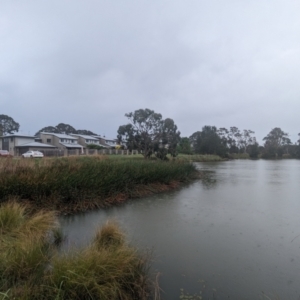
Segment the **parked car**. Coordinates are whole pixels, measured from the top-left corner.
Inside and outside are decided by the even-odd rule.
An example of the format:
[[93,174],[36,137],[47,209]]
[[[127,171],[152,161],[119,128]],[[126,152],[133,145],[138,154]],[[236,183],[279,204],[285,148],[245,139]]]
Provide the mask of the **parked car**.
[[39,151],[28,151],[22,154],[23,159],[24,158],[40,158],[44,157],[43,153]]
[[0,150],[0,157],[11,157],[11,154],[6,150]]

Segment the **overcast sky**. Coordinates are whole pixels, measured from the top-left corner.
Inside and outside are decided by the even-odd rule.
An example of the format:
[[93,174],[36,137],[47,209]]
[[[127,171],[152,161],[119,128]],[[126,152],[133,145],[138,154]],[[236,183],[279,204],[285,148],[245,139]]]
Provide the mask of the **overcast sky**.
[[67,123],[78,129],[87,129],[112,138],[116,137],[118,126],[128,123],[124,114],[142,108],[149,108],[174,120],[183,136],[189,136],[206,125],[228,128],[232,126],[254,130],[259,141],[276,126],[289,133],[294,143],[300,130],[300,0],[253,0],[249,1],[233,0],[187,0],[150,0],[56,0],[42,1],[0,0],[0,114],[8,115],[21,124],[20,133],[33,134],[43,127],[60,123]]

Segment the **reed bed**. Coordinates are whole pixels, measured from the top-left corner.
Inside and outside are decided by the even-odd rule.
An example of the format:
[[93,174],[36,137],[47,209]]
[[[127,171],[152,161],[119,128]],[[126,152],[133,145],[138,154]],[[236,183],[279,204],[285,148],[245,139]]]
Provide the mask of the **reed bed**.
[[38,208],[44,208],[62,211],[79,211],[95,207],[105,207],[123,201],[127,199],[176,187],[179,183],[186,182],[198,175],[194,166],[188,162],[178,161],[171,161],[167,162],[157,161],[118,159],[109,159],[100,156],[98,157],[76,157],[35,160],[9,159],[0,161],[0,202],[5,202],[11,196],[18,197],[19,201],[28,201],[32,203]]
[[34,213],[25,206],[14,202],[8,202],[0,206],[0,299],[19,299],[23,300],[48,299],[92,299],[115,300],[154,299],[158,291],[157,286],[151,282],[148,275],[149,265],[149,255],[138,253],[136,249],[128,245],[125,240],[125,236],[117,224],[110,222],[96,232],[94,240],[85,249],[72,251],[68,253],[60,253],[57,249],[54,237],[58,226],[55,213],[42,211]]

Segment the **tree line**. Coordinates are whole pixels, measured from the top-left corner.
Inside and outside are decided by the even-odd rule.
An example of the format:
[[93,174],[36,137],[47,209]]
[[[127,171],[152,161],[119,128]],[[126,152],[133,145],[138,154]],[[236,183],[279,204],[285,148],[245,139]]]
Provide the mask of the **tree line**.
[[240,130],[236,127],[230,127],[229,129],[223,128],[218,129],[214,126],[204,126],[201,131],[194,132],[189,138],[182,138],[180,142],[178,151],[182,153],[212,154],[216,154],[222,157],[230,157],[234,154],[247,154],[251,158],[256,158],[260,157],[265,158],[281,158],[283,157],[300,158],[300,133],[298,142],[293,145],[288,135],[288,133],[284,132],[281,128],[275,127],[263,138],[264,145],[260,146],[257,141],[254,135],[255,132],[251,130]]
[[[168,154],[174,157],[179,153],[186,154],[214,154],[223,157],[230,157],[235,154],[245,154],[252,158],[280,158],[285,157],[300,158],[300,132],[298,141],[294,144],[291,141],[288,134],[278,127],[273,128],[263,139],[265,145],[259,145],[254,134],[256,133],[249,129],[240,130],[238,127],[233,126],[228,129],[223,127],[219,128],[215,126],[204,126],[201,130],[194,132],[190,137],[181,137],[178,129],[173,119],[169,118],[164,119],[161,114],[147,108],[145,109],[140,109],[125,114],[128,120],[127,124],[119,126],[117,133],[117,138],[120,144],[125,145],[128,150],[138,150],[146,159],[153,155],[162,160],[167,159]],[[51,132],[56,133],[71,134],[98,135],[89,130],[76,130],[73,126],[63,123],[59,123],[58,125],[45,127],[39,130],[36,135],[41,132]],[[4,135],[18,132],[20,125],[7,115],[0,115],[0,134]]]
[[214,154],[223,157],[232,157],[233,154],[245,154],[252,158],[280,158],[284,156],[289,157],[300,158],[300,132],[299,139],[296,144],[292,144],[287,133],[277,127],[271,130],[264,139],[264,145],[260,146],[254,136],[255,132],[249,129],[240,130],[238,127],[233,126],[228,129],[223,127],[218,129],[216,126],[205,126],[199,131],[194,132],[190,137],[181,137],[175,122],[171,118],[163,119],[161,114],[155,112],[149,109],[141,109],[125,114],[129,121],[128,123],[119,127],[118,132],[118,140],[124,144],[130,149],[138,150],[143,154],[145,158],[149,158],[153,154],[161,159],[166,159],[168,154],[175,157],[178,153],[187,154]]
[[[36,132],[35,135],[36,136],[41,132],[55,133],[60,134],[73,134],[92,135],[99,135],[89,130],[81,129],[76,130],[74,127],[68,124],[62,123],[57,124],[59,125],[53,126],[48,126],[44,127]],[[12,117],[5,115],[1,114],[3,115],[0,115],[0,136],[10,134],[12,134],[19,131],[20,126]]]

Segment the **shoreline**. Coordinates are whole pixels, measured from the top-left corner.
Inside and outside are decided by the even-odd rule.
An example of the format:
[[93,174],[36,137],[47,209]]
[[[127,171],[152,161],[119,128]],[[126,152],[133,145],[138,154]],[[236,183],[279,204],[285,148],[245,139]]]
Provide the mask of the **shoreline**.
[[21,204],[29,205],[34,211],[38,211],[42,210],[47,211],[55,211],[57,215],[72,215],[80,213],[84,213],[90,211],[100,209],[105,209],[116,206],[125,204],[129,200],[137,199],[153,195],[160,194],[171,191],[179,189],[187,185],[195,180],[203,178],[201,172],[198,173],[199,177],[191,180],[189,182],[173,181],[168,184],[158,183],[153,183],[146,185],[140,185],[136,187],[133,193],[119,193],[103,198],[102,197],[98,198],[83,200],[73,203],[69,203],[63,204],[59,201],[55,201],[55,199],[46,199],[43,201],[47,205],[41,205],[41,201],[38,206],[34,200],[22,199],[17,199],[13,198],[12,200],[17,202]]

